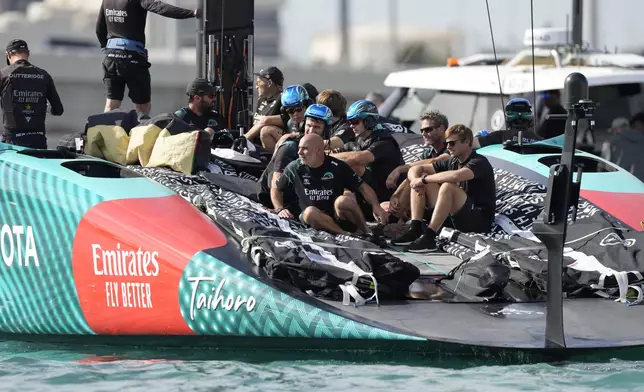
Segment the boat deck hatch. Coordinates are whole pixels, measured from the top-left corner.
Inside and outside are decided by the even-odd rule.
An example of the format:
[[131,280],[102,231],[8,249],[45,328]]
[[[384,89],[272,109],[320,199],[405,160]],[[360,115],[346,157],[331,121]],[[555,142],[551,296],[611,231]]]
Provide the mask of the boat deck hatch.
[[[590,157],[580,156],[574,156],[574,165],[578,165],[582,166],[584,173],[590,173],[613,172],[617,171],[617,169],[610,165],[604,162]],[[561,155],[550,155],[538,159],[539,162],[549,167],[560,163]]]
[[61,165],[82,175],[87,177],[102,178],[130,178],[141,177],[143,176],[134,171],[128,169],[108,162],[88,160],[76,160],[62,163]]

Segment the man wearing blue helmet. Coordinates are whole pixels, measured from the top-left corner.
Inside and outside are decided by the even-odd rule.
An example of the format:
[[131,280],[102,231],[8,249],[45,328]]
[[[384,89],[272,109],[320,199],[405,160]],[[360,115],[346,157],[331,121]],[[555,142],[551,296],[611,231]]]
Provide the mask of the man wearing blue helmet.
[[521,98],[514,98],[507,102],[505,109],[506,129],[492,132],[486,131],[480,131],[476,133],[472,145],[474,149],[494,144],[501,144],[507,141],[513,143],[519,143],[519,139],[524,144],[534,143],[543,139],[534,133],[532,128],[533,120],[532,108],[528,100]]
[[[350,166],[374,189],[380,202],[389,201],[395,189],[390,189],[386,183],[389,175],[396,167],[405,164],[398,144],[391,134],[390,130],[378,123],[380,119],[376,105],[366,100],[360,100],[351,105],[347,113],[347,118],[356,136],[358,144],[358,151],[344,152],[336,154],[335,157],[345,161]],[[372,216],[371,208],[365,203],[361,203],[365,216]]]
[[304,111],[312,102],[306,89],[300,85],[290,85],[282,92],[281,99],[281,116],[276,116],[268,117],[254,126],[244,136],[250,141],[256,141],[258,135],[261,142],[262,146],[269,151],[274,151],[277,143],[285,132],[302,131],[304,123]]
[[[297,154],[299,141],[304,133],[295,135],[291,138],[286,140],[278,146],[267,166],[260,178],[261,191],[269,194],[279,179],[287,165],[298,158]],[[329,135],[329,126],[332,116],[330,109],[323,105],[314,104],[310,106],[303,115],[305,118],[305,133],[314,133],[319,135],[328,141]]]

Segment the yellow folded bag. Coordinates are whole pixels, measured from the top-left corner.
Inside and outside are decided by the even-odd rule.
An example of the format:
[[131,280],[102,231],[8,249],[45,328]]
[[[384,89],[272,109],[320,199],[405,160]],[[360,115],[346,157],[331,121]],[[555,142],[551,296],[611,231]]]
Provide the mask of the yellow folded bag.
[[148,163],[157,139],[162,129],[155,124],[134,127],[130,132],[130,138],[126,156],[126,161],[128,165],[139,164],[145,167]]
[[195,160],[196,149],[200,134],[199,131],[186,132],[174,135],[171,135],[167,129],[163,129],[159,134],[154,145],[150,158],[145,167],[169,167],[177,171],[187,174],[192,174]]
[[126,155],[130,138],[125,130],[121,126],[113,125],[96,125],[87,129],[87,143],[85,149],[85,154],[104,159],[123,165],[126,163]]

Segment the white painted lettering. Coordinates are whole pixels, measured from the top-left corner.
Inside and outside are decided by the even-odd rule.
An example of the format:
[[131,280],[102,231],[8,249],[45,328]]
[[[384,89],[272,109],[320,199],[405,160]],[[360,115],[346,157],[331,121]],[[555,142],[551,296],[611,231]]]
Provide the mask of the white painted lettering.
[[[39,266],[39,261],[37,248],[32,227],[28,226],[17,225],[11,226],[4,224],[0,230],[0,253],[4,263],[7,267],[11,267],[15,261],[17,266],[29,266],[32,261],[34,266]],[[24,236],[24,244],[25,248],[23,253],[23,234]]]
[[242,305],[246,304],[245,309],[248,312],[252,312],[255,308],[256,304],[256,300],[252,295],[246,298],[240,295],[236,295],[231,292],[225,298],[222,292],[227,282],[227,279],[222,279],[215,289],[214,283],[211,284],[210,293],[198,292],[199,287],[201,282],[216,282],[216,277],[189,277],[188,281],[193,283],[193,287],[190,304],[190,319],[194,320],[195,316],[195,312],[204,309],[215,311],[221,304],[221,308],[227,311],[233,310],[237,312],[241,309]]

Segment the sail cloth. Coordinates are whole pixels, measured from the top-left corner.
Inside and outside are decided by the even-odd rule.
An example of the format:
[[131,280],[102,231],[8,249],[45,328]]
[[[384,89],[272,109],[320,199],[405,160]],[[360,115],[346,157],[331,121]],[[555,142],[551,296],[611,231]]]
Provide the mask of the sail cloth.
[[171,113],[164,113],[147,120],[138,121],[135,111],[125,112],[116,111],[89,116],[86,126],[85,154],[108,160],[123,165],[139,164],[145,167],[168,167],[185,174],[191,174],[206,168],[210,158],[210,137],[206,131],[196,129]]
[[403,299],[408,292],[410,284],[421,275],[417,267],[387,253],[370,243],[354,237],[331,234],[313,229],[295,220],[285,220],[270,212],[261,205],[239,194],[222,189],[200,175],[187,175],[163,168],[146,168],[138,166],[127,167],[173,190],[211,217],[223,229],[242,244],[242,249],[252,261],[272,278],[289,284],[311,294],[335,300],[341,300],[346,304],[352,303],[363,304],[368,300]]

